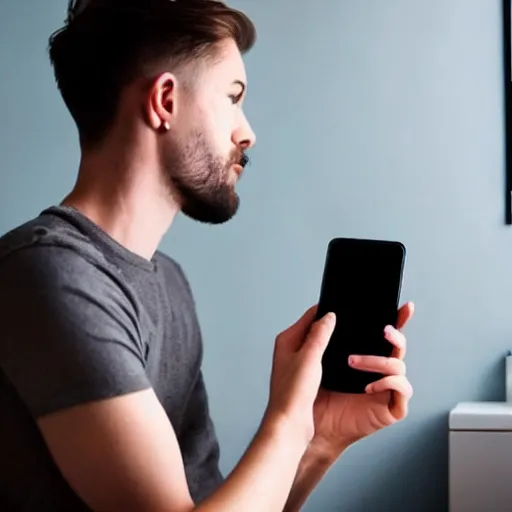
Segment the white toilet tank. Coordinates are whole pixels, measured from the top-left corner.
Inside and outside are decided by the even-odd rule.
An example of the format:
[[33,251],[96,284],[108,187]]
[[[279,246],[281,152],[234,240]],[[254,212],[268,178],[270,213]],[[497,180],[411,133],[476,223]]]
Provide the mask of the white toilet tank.
[[477,402],[475,403],[460,403],[450,412],[449,423],[449,492],[450,512],[512,512],[512,404],[499,402]]

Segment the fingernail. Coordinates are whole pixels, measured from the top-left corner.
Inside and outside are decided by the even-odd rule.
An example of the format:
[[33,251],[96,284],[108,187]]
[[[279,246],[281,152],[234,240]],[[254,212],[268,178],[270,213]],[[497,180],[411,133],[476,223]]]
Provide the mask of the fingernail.
[[330,325],[334,324],[335,320],[335,314],[331,312],[328,312],[325,317],[325,321]]
[[367,394],[371,394],[373,393],[373,389],[372,385],[368,385],[365,390]]
[[394,330],[394,328],[393,327],[388,325],[389,326],[386,326],[384,330],[385,334],[391,334]]
[[357,356],[350,355],[348,359],[349,365],[355,365],[357,362]]

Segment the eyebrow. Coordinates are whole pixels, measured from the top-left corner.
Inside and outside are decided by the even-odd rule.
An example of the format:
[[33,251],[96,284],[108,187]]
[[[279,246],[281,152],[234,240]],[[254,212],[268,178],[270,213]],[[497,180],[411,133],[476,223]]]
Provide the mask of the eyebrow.
[[240,95],[241,97],[244,93],[246,89],[246,84],[240,80],[234,80],[233,83],[235,85],[240,85],[242,89]]

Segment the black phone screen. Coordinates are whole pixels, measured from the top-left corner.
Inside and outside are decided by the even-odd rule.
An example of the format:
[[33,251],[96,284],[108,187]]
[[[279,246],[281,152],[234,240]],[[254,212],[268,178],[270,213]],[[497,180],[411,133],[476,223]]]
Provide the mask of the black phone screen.
[[330,242],[327,253],[317,314],[317,319],[329,312],[336,313],[336,326],[323,357],[322,364],[323,368],[322,387],[330,390],[349,393],[363,393],[368,384],[382,377],[381,375],[354,369],[349,366],[348,359],[350,355],[374,355],[390,357],[393,348],[390,342],[384,338],[384,329],[386,325],[396,325],[405,255],[405,247],[398,242],[336,238]]

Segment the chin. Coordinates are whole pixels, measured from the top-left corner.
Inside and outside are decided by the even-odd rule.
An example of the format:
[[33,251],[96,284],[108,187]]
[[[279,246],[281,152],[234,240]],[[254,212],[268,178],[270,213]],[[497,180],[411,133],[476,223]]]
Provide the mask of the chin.
[[231,220],[237,213],[240,205],[239,197],[232,192],[229,198],[224,198],[228,200],[213,202],[189,202],[185,203],[182,209],[182,213],[191,219],[205,224],[218,225],[223,224]]

